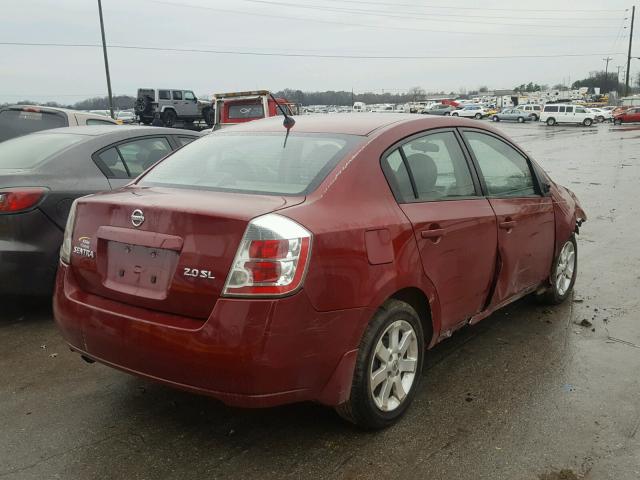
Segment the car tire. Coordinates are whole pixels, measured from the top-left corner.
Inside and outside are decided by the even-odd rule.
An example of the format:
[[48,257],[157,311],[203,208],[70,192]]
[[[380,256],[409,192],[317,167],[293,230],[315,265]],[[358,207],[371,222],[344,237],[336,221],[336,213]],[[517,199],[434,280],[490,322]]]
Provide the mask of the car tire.
[[134,111],[136,115],[141,116],[150,113],[151,111],[153,100],[149,95],[143,95],[145,96],[138,97],[134,105]]
[[492,121],[495,122],[499,122],[500,120],[501,119],[497,116],[495,114],[492,118]]
[[533,114],[531,115],[532,121],[537,121],[535,122],[539,121],[539,116],[535,114]]
[[622,123],[623,123],[621,119],[614,119],[613,121],[614,125],[622,125]]
[[549,285],[543,294],[536,295],[539,302],[546,304],[559,304],[565,301],[573,289],[576,278],[578,266],[578,256],[577,243],[574,234],[564,243],[557,257],[554,262],[552,272],[549,279]]
[[525,121],[526,120],[522,117],[518,117],[517,120],[518,123],[524,123]]
[[177,115],[175,111],[171,109],[167,109],[162,113],[161,118],[163,123],[165,127],[173,127],[175,124],[177,119]]
[[605,120],[604,116],[598,116],[597,118],[598,122],[602,122],[601,123],[605,121]]
[[203,118],[207,126],[211,127],[213,126],[214,118],[214,114],[213,116],[214,110],[211,108],[204,108],[202,112]]
[[593,124],[593,120],[589,118],[587,118],[583,120],[582,124],[587,127],[589,127]]
[[473,117],[477,120],[480,120],[482,118],[482,114],[478,113]]
[[452,114],[450,112],[446,112],[445,111],[444,116],[449,116]]
[[[397,300],[388,300],[375,314],[369,324],[360,342],[349,399],[344,403],[336,407],[337,413],[343,418],[362,428],[371,430],[389,427],[401,418],[410,405],[418,388],[424,359],[425,343],[421,321],[415,310],[407,303]],[[376,387],[370,387],[373,378],[379,379]],[[406,337],[408,343],[403,353],[401,349]],[[384,352],[387,361],[381,356],[377,355],[377,351]],[[394,335],[397,341],[391,340]]]
[[457,116],[459,116],[458,113],[454,113],[456,112],[452,113],[451,112],[451,116],[459,117]]
[[557,123],[556,122],[555,118],[551,117],[552,118],[548,118],[546,121],[547,126],[553,126]]

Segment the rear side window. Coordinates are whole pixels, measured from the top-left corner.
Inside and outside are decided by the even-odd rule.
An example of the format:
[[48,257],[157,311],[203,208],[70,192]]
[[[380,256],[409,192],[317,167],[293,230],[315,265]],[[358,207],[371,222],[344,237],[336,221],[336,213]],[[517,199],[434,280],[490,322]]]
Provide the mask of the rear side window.
[[57,112],[32,112],[20,110],[8,109],[0,111],[0,142],[23,135],[43,130],[68,126],[68,121],[65,115]]
[[382,169],[390,185],[396,199],[400,203],[406,203],[415,200],[415,196],[409,175],[399,150],[398,148],[384,158],[382,162]]
[[228,113],[227,118],[232,119],[261,118],[264,117],[264,109],[262,103],[256,104],[232,104],[228,105]]
[[479,165],[489,195],[513,197],[536,195],[533,176],[527,159],[511,146],[491,135],[468,131],[463,134],[469,145]]
[[65,149],[88,138],[83,135],[43,133],[42,134],[23,136],[9,140],[0,143],[0,170],[5,169],[29,169],[37,166],[56,154]]
[[545,106],[544,111],[545,112],[558,112],[558,106]]
[[130,178],[136,177],[159,160],[171,152],[171,148],[168,142],[165,138],[148,138],[144,139],[140,139],[121,144],[117,146],[118,151],[127,168]]
[[109,121],[97,119],[87,119],[86,121],[86,125],[117,125],[114,123]]
[[158,94],[158,98],[161,100],[170,100],[170,94],[169,90],[159,90]]
[[419,200],[436,200],[454,197],[466,197],[475,195],[475,189],[469,168],[461,148],[453,132],[443,132],[428,135],[411,141],[401,147],[414,180]]
[[179,146],[183,146],[186,145],[196,139],[196,137],[192,137],[180,136],[175,138]]
[[129,178],[129,173],[115,147],[109,149],[104,151],[97,156],[101,168],[108,178]]
[[312,134],[290,134],[284,148],[284,128],[282,133],[274,134],[261,133],[243,134],[219,133],[211,134],[181,148],[142,177],[139,184],[239,192],[293,195],[304,194],[314,190],[350,149],[362,142],[362,137],[346,135]]
[[173,96],[173,100],[182,100],[182,92],[180,91],[172,91]]
[[573,113],[573,107],[569,106],[565,107],[566,109],[566,113]]

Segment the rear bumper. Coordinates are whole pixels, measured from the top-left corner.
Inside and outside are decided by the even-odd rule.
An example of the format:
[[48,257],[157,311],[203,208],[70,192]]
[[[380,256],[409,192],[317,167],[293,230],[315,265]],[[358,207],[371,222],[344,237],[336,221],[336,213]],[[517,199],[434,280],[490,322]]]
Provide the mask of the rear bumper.
[[58,253],[64,233],[56,226],[38,209],[22,214],[0,216],[0,295],[50,295],[53,289],[58,260]]
[[315,312],[303,291],[290,297],[274,300],[219,299],[207,321],[202,321],[138,308],[86,293],[77,286],[71,267],[60,264],[54,299],[55,319],[65,339],[73,349],[104,364],[175,387],[212,396],[229,405],[245,407],[264,407],[309,400],[331,405],[342,403],[348,398],[357,348],[362,330],[372,312],[364,308],[327,312]]

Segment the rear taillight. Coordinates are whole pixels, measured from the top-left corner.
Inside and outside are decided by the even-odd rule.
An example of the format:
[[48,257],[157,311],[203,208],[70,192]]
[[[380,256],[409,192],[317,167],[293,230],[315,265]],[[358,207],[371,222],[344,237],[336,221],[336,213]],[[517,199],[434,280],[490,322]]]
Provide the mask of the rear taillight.
[[72,204],[67,220],[64,234],[63,241],[60,251],[60,258],[65,264],[70,264],[70,258],[72,245],[73,231],[75,225],[75,221],[77,204],[77,199]]
[[224,296],[280,296],[290,294],[302,286],[310,254],[312,234],[296,222],[278,214],[267,214],[251,221],[246,230],[228,275],[223,292]]
[[19,187],[19,188],[0,189],[0,213],[16,213],[30,209],[37,205],[43,197],[47,191],[47,189],[43,187]]

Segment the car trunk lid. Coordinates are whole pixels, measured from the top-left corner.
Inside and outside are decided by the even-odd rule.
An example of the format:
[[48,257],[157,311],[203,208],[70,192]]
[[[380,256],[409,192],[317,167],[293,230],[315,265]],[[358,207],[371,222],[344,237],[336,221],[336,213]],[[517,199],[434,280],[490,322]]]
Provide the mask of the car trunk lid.
[[251,219],[304,201],[304,197],[291,197],[177,189],[156,187],[146,188],[132,187],[119,192],[95,195],[79,202],[72,244],[71,265],[80,286],[85,291],[110,299],[145,308],[197,318],[207,318],[221,293],[230,267],[247,225]]

